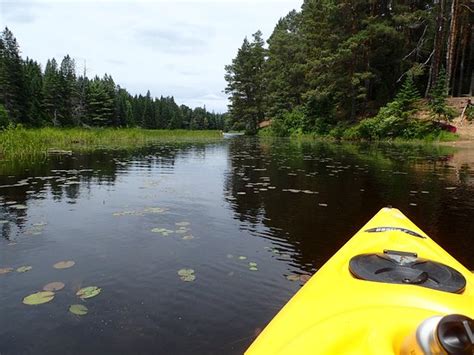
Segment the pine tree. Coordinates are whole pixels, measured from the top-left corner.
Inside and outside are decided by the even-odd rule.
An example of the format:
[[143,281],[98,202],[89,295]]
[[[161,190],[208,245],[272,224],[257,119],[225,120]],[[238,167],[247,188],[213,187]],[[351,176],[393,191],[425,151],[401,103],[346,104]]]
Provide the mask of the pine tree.
[[88,88],[87,97],[87,111],[88,123],[93,126],[108,126],[112,124],[115,110],[114,101],[113,97],[111,97],[106,81],[102,80],[96,76],[91,82]]
[[56,60],[54,58],[47,61],[43,78],[43,106],[47,119],[47,121],[51,123],[56,126],[60,124],[59,115],[60,115],[59,110],[61,106],[61,80]]
[[0,57],[0,103],[4,105],[9,114],[10,119],[23,123],[27,123],[26,110],[26,95],[24,77],[19,47],[15,38],[10,30],[6,27],[1,36]]
[[23,64],[23,69],[25,80],[25,90],[27,99],[26,116],[28,124],[37,127],[42,126],[44,119],[44,114],[42,105],[43,101],[43,79],[40,65],[36,62],[28,58],[27,58]]
[[75,123],[74,114],[77,110],[77,106],[79,102],[78,93],[78,89],[76,80],[75,63],[73,59],[68,55],[66,55],[61,62],[59,70],[60,102],[58,108],[57,106],[59,121],[62,126],[67,126]]
[[438,120],[442,118],[447,120],[451,120],[455,115],[452,109],[447,105],[446,100],[448,96],[447,82],[445,68],[441,68],[438,78],[435,84],[432,88],[429,94],[429,106],[432,113],[433,118]]
[[230,103],[229,108],[230,114],[235,123],[244,125],[247,133],[252,134],[256,133],[258,123],[264,120],[264,101],[265,93],[263,68],[265,61],[266,52],[264,48],[264,43],[261,32],[257,31],[253,36],[253,41],[249,42],[246,37],[243,43],[231,65],[225,67],[226,73],[225,78],[228,83],[225,92],[230,95]]
[[404,83],[398,94],[396,95],[395,100],[400,106],[400,110],[405,111],[410,111],[413,107],[416,102],[422,98],[419,92],[414,83],[413,77],[412,75],[408,75],[404,82]]
[[306,59],[301,48],[302,44],[300,37],[300,28],[301,14],[293,10],[285,17],[280,19],[268,41],[269,46],[268,51],[268,60],[265,64],[265,84],[267,92],[265,100],[267,117],[272,118],[280,116],[285,112],[289,112],[302,104],[302,95],[306,88],[304,66]]

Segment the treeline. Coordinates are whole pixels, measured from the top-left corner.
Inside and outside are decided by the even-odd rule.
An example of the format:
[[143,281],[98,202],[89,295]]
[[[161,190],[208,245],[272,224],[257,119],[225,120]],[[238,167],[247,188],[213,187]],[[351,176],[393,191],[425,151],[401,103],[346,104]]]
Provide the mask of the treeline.
[[114,82],[112,76],[106,74],[101,78],[96,76],[90,80],[85,73],[77,75],[74,60],[67,54],[59,64],[55,59],[48,60],[43,72],[39,63],[29,58],[22,59],[17,41],[9,29],[5,28],[0,37],[0,128],[7,126],[11,123],[30,127],[53,126],[72,126],[87,127],[91,126],[132,127],[141,127],[151,129],[223,129],[225,115],[208,112],[205,107],[192,109],[184,105],[178,105],[172,97],[153,98],[148,90],[147,95],[132,95]]
[[410,80],[409,84],[423,97],[430,99],[434,91],[439,95],[439,82],[443,81],[442,96],[472,94],[474,86],[473,70],[474,60],[474,4],[468,0],[379,0],[375,1],[357,0],[304,0],[301,10],[291,12],[279,20],[266,45],[261,32],[257,31],[249,41],[246,37],[231,64],[226,67],[227,92],[230,97],[229,111],[234,127],[246,128],[248,132],[254,133],[259,122],[270,119],[282,122],[291,129],[306,132],[326,133],[339,125],[354,124],[364,118],[377,115],[379,108],[393,100],[405,81]]

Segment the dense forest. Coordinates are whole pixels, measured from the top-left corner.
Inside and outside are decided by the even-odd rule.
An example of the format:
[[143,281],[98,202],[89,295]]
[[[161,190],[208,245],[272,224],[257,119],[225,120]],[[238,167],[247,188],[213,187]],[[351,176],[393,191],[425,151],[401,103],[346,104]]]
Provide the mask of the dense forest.
[[432,127],[415,121],[415,113],[420,102],[431,110],[432,121],[452,118],[452,113],[444,104],[446,96],[472,95],[474,84],[473,70],[474,56],[474,4],[468,0],[380,0],[376,1],[354,0],[304,0],[301,11],[292,11],[278,21],[266,44],[260,31],[256,32],[249,41],[246,37],[231,64],[226,67],[227,92],[230,97],[229,113],[235,128],[244,128],[251,133],[255,133],[259,122],[272,119],[272,130],[283,135],[295,132],[313,132],[325,134],[357,125],[356,137],[371,138],[387,135],[415,136]]
[[57,126],[64,127],[74,126],[83,127],[102,126],[121,127],[141,127],[149,129],[224,129],[224,115],[208,112],[205,107],[192,109],[184,105],[178,106],[173,97],[153,98],[148,90],[145,96],[132,95],[114,82],[112,76],[105,74],[101,79],[97,76],[89,80],[85,72],[81,75],[76,74],[75,61],[67,54],[60,63],[53,59],[49,59],[43,71],[39,63],[29,58],[21,58],[18,43],[10,30],[6,27],[0,36],[0,128],[13,124],[21,124],[28,127]]

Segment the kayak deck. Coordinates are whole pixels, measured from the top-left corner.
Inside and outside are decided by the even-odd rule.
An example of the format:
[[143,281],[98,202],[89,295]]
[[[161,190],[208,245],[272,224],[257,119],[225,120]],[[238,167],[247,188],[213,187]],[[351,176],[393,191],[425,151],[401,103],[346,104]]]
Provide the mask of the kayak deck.
[[[431,316],[458,313],[474,318],[474,275],[437,244],[398,210],[390,208],[384,208],[378,213],[323,266],[294,296],[273,319],[246,352],[247,355],[268,354],[398,354],[403,340],[425,319]],[[381,253],[387,249],[410,253],[416,253],[418,257],[444,264],[456,270],[465,278],[465,287],[458,293],[440,291],[412,284],[395,284],[362,280],[353,276],[349,269],[349,261],[353,256],[369,253]]]

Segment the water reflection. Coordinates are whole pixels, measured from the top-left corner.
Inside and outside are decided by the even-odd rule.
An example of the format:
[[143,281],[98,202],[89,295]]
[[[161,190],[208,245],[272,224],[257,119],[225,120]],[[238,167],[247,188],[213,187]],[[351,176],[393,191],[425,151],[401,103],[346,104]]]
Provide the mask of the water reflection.
[[261,223],[274,232],[267,237],[287,240],[297,252],[292,256],[299,265],[310,267],[319,267],[366,221],[383,206],[392,205],[400,208],[435,239],[472,269],[474,243],[470,237],[474,231],[468,218],[473,212],[472,191],[473,174],[471,162],[463,162],[459,156],[471,156],[465,151],[458,153],[452,148],[439,146],[389,145],[362,145],[298,142],[278,140],[260,141],[233,140],[229,145],[231,167],[226,175],[226,190],[231,192],[230,204],[239,220],[247,222],[251,226],[250,231],[255,233]]
[[[300,287],[306,276],[318,268],[383,205],[392,205],[399,208],[464,264],[474,270],[474,226],[469,223],[474,211],[471,152],[440,147],[351,145],[237,138],[210,144],[163,144],[130,151],[99,151],[69,156],[53,156],[38,162],[0,162],[0,267],[14,270],[0,276],[0,354],[35,353],[61,354],[66,353],[242,353],[258,332]],[[50,303],[32,308],[21,304],[23,298],[55,280],[67,285]],[[69,306],[77,301],[75,294],[79,288],[93,285],[102,287],[101,294],[86,302],[90,312],[81,319],[68,313]],[[66,270],[56,270],[51,266],[62,260],[74,260],[75,266]],[[193,280],[185,282],[177,272],[193,269]],[[31,271],[19,274],[14,269],[31,264]]]

